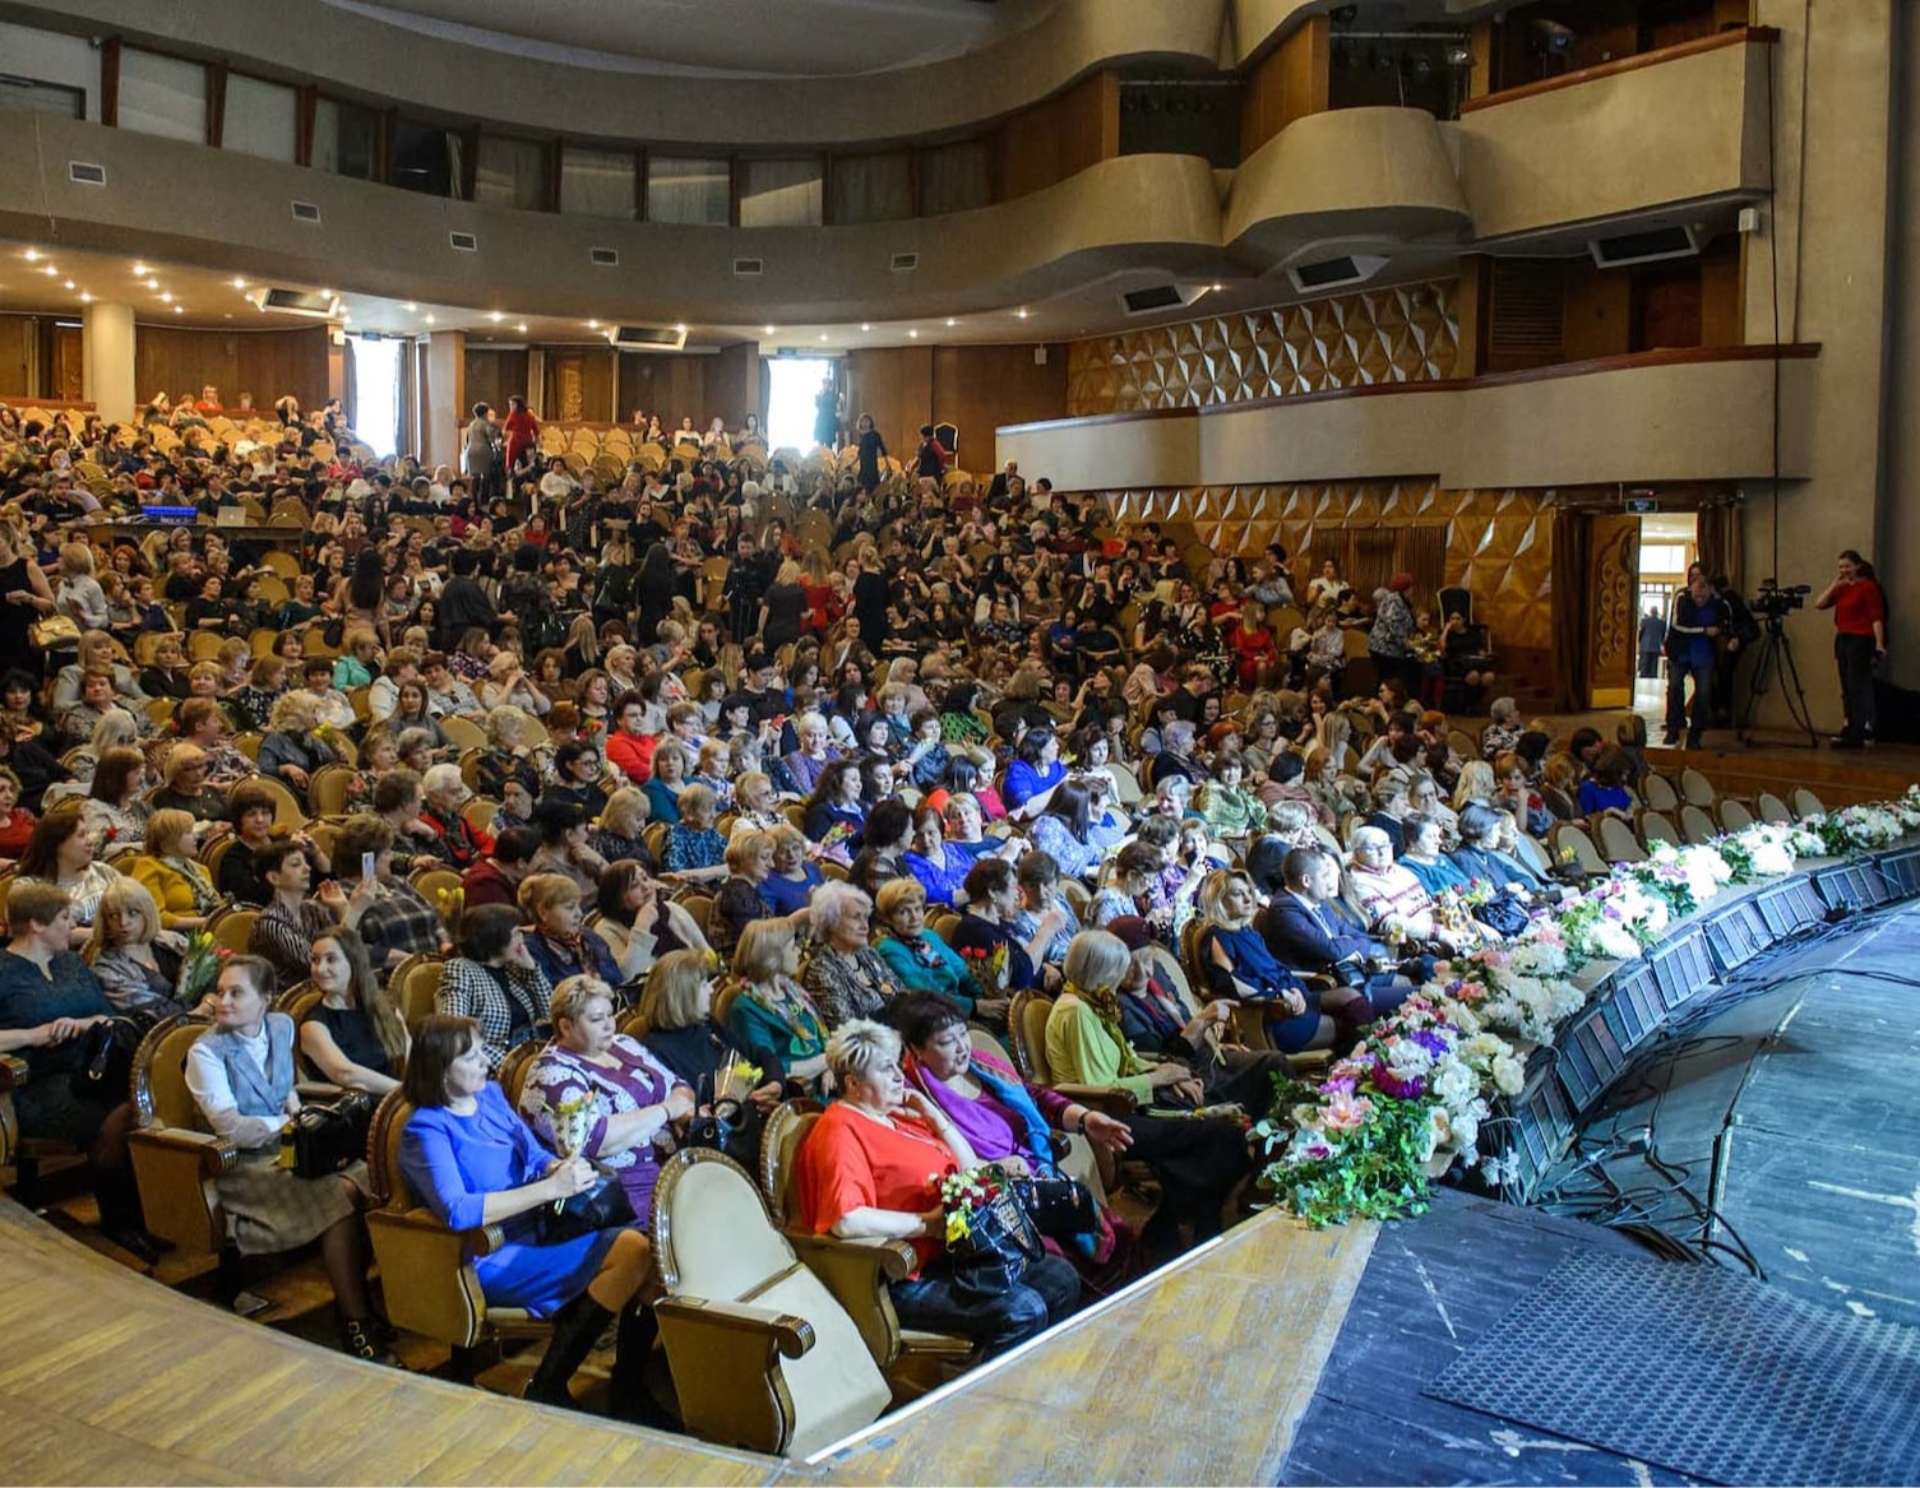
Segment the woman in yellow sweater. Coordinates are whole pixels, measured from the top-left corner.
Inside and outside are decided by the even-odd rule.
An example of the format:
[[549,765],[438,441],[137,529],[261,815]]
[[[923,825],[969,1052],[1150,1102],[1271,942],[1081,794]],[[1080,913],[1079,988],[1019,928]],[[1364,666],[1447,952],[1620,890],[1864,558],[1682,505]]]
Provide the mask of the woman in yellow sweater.
[[[1055,1084],[1116,1088],[1131,1097],[1137,1109],[1121,1117],[1134,1136],[1127,1155],[1149,1163],[1162,1183],[1163,1201],[1142,1238],[1162,1254],[1174,1247],[1176,1226],[1190,1224],[1195,1242],[1219,1233],[1231,1190],[1254,1169],[1244,1130],[1236,1119],[1192,1116],[1202,1098],[1202,1084],[1187,1065],[1174,1061],[1145,1062],[1128,1044],[1120,1027],[1119,990],[1132,961],[1121,939],[1100,929],[1075,935],[1064,961],[1065,988],[1049,1012],[1045,1033],[1046,1060]],[[1165,1114],[1147,1114],[1150,1106]]]
[[146,823],[142,853],[134,862],[131,876],[148,889],[161,912],[162,926],[170,930],[190,931],[200,929],[223,901],[206,870],[194,857],[195,818],[185,810],[165,809],[154,812]]

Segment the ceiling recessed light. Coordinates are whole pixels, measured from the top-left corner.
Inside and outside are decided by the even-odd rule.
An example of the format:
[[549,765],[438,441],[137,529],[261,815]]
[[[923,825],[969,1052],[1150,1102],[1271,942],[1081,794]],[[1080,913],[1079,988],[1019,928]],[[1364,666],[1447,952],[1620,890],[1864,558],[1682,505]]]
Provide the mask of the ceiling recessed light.
[[675,330],[677,334],[684,336],[688,333],[688,326],[683,323],[676,323]]
[[248,287],[247,282],[244,278],[237,277],[231,281],[233,287],[239,290],[244,290]]
[[776,327],[772,325],[767,325],[763,327],[763,334],[770,336],[776,334]]
[[871,323],[862,323],[861,328],[862,332],[871,332],[872,328]]
[[436,318],[433,314],[429,313],[423,317],[426,324],[431,325],[436,324]]
[[40,257],[39,251],[29,248],[24,251],[23,256],[26,261],[31,262],[37,262]]
[[55,265],[49,264],[44,267],[42,272],[49,277],[58,277],[60,272]]
[[907,332],[910,338],[917,338],[919,334],[918,329],[911,329]]
[[948,317],[945,321],[945,325],[950,328],[957,326],[957,320],[952,317]]
[[136,278],[144,278],[148,276],[150,272],[144,264],[137,263],[133,265],[132,272]]
[[1017,318],[1024,319],[1029,318],[1030,311],[1025,308],[1022,308],[1015,311]]
[[178,314],[184,314],[184,307],[177,304],[173,306],[173,313]]
[[321,297],[332,298],[335,292],[330,288],[324,288],[319,291]]
[[1216,282],[1211,286],[1212,292],[1221,292],[1223,289],[1223,284]]
[[528,328],[525,323],[520,323],[516,325],[516,333],[524,334],[527,332]]
[[91,303],[94,297],[89,292],[81,292],[80,299],[82,303]]
[[496,323],[501,323],[506,319],[503,312],[490,312],[488,317],[491,322]]
[[163,292],[160,296],[163,303],[172,303],[174,298],[170,292]]
[[150,290],[154,291],[158,291],[160,287],[160,283],[156,276],[148,279],[146,287]]
[[64,282],[64,288],[71,291],[77,288],[76,281],[69,279]]
[[403,305],[403,309],[409,313],[416,313],[418,310],[418,304],[413,302],[408,302]]
[[819,334],[819,340],[824,343],[829,339],[828,334],[823,332]]
[[600,326],[600,322],[596,319],[591,319],[586,322],[587,327],[592,330],[598,330]]

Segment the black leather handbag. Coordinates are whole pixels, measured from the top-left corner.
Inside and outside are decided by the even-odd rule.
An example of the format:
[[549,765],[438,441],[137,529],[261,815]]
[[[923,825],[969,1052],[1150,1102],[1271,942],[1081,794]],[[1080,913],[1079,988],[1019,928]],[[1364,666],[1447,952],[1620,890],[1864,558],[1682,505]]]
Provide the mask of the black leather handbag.
[[83,1036],[80,1064],[69,1076],[69,1089],[74,1098],[114,1107],[129,1098],[132,1059],[143,1035],[142,1025],[129,1018],[112,1017],[90,1026]]
[[1069,1177],[1013,1180],[1013,1191],[1038,1233],[1046,1238],[1065,1239],[1097,1231],[1098,1217],[1093,1194],[1084,1183]]
[[1011,1184],[971,1216],[970,1234],[947,1245],[954,1287],[959,1296],[986,1299],[1004,1296],[1045,1253],[1039,1233]]
[[312,1179],[333,1175],[366,1156],[374,1101],[365,1092],[350,1092],[332,1102],[304,1105],[284,1133],[282,1166],[289,1166],[299,1178]]

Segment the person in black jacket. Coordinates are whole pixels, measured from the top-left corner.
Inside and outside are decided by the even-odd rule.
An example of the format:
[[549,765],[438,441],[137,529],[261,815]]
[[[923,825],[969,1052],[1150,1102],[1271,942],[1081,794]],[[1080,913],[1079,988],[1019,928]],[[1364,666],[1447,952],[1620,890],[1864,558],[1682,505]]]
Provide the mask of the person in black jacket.
[[[1375,1016],[1393,1009],[1434,975],[1435,962],[1430,956],[1417,956],[1405,966],[1411,981],[1394,973],[1395,954],[1388,946],[1368,936],[1360,925],[1348,918],[1338,898],[1339,867],[1332,854],[1320,848],[1295,848],[1281,861],[1281,882],[1254,923],[1277,960],[1304,973],[1328,975],[1364,994]],[[1333,994],[1323,994],[1322,1007],[1337,1017],[1343,1015]]]
[[450,652],[469,628],[478,627],[491,636],[497,633],[500,624],[515,619],[511,613],[499,613],[475,577],[479,564],[479,555],[469,548],[454,551],[451,558],[452,577],[439,596],[437,648]]
[[[743,531],[739,536],[735,558],[729,566],[723,587],[722,596],[727,605],[731,632],[736,641],[744,644],[757,630],[762,599],[771,584],[774,570],[768,555],[762,554],[752,533]],[[647,601],[643,591],[642,605]]]

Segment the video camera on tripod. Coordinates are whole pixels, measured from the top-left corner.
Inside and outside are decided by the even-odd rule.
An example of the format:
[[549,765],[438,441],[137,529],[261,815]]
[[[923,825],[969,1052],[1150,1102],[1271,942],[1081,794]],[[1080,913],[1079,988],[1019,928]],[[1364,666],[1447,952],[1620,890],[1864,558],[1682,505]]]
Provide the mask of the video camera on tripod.
[[1804,608],[1813,586],[1807,584],[1780,586],[1775,579],[1769,578],[1761,581],[1749,607],[1756,616],[1768,621],[1771,626],[1777,628],[1787,614]]

